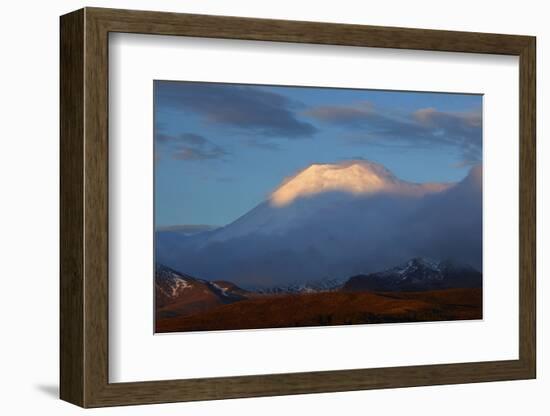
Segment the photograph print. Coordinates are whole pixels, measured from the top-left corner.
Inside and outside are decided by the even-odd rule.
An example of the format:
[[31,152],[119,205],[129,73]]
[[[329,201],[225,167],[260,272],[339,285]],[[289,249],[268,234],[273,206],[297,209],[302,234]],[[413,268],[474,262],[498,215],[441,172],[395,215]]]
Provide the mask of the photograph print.
[[471,94],[194,82],[154,80],[154,113],[155,333],[401,323],[482,319],[482,95]]

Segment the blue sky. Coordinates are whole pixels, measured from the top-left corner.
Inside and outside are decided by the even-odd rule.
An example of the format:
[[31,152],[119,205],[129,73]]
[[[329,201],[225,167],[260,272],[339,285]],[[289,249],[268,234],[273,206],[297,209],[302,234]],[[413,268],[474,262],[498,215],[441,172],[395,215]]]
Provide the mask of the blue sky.
[[477,95],[251,85],[238,84],[154,81],[155,97],[155,223],[157,227],[195,224],[224,225],[233,221],[264,200],[284,178],[314,163],[335,163],[351,159],[365,159],[381,163],[401,179],[416,182],[448,182],[461,180],[472,166],[481,162],[482,146],[482,95]]

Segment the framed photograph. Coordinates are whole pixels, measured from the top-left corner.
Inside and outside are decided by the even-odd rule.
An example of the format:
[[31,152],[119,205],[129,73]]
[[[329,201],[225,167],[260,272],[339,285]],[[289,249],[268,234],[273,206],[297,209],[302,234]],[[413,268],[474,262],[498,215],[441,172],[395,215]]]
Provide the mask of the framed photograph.
[[92,407],[526,379],[536,377],[535,290],[535,37],[91,8],[85,8],[61,17],[61,398],[83,407]]

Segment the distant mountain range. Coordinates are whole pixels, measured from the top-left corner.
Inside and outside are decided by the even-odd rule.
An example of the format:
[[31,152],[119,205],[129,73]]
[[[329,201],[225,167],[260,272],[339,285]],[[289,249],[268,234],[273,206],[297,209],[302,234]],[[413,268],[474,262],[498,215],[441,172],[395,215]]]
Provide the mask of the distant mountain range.
[[[314,164],[286,179],[266,200],[235,221],[223,227],[179,227],[156,231],[156,261],[175,270],[180,270],[210,282],[225,280],[248,290],[268,292],[279,289],[287,291],[307,291],[322,287],[342,285],[353,275],[367,287],[382,287],[377,271],[389,269],[409,258],[451,259],[457,264],[471,264],[474,268],[481,269],[482,259],[482,170],[476,166],[461,182],[417,184],[400,180],[383,166],[372,162],[358,160],[335,164]],[[403,287],[414,287],[416,280],[403,281]],[[437,281],[440,272],[430,274],[434,285]]]
[[334,278],[336,279],[325,279],[300,283],[295,283],[270,287],[262,287],[252,288],[249,290],[262,294],[304,293],[311,293],[335,291],[341,288],[345,280]]

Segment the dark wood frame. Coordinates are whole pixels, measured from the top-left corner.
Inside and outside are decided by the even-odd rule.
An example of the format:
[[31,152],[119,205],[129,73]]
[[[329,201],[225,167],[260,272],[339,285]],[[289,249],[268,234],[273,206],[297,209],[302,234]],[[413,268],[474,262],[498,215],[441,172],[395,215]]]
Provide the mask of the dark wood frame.
[[[61,16],[61,93],[61,158],[60,335],[60,395],[62,399],[83,407],[91,407],[325,392],[536,378],[535,276],[536,222],[535,166],[536,46],[535,37],[523,36],[381,27],[154,12],[86,8]],[[117,32],[357,46],[511,55],[519,56],[520,74],[520,139],[518,144],[520,166],[519,360],[280,374],[126,383],[109,383],[108,374],[108,38],[109,32]]]

